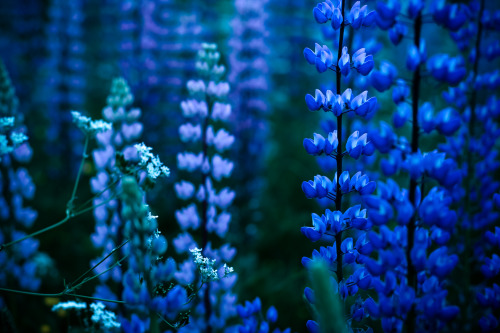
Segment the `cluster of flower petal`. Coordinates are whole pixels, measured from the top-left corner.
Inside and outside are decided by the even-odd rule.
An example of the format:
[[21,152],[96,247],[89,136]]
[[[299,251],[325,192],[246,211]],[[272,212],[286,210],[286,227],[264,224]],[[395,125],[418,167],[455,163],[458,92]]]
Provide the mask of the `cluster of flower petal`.
[[366,312],[373,318],[381,319],[382,328],[384,332],[397,332],[402,330],[403,326],[403,322],[402,318],[406,317],[415,299],[415,291],[391,271],[386,274],[384,282],[377,278],[372,280],[373,289],[377,292],[378,298],[378,305],[372,298],[368,298],[363,305]]
[[386,2],[377,1],[376,8],[376,22],[379,28],[384,29],[382,30],[387,30],[396,24],[397,20],[396,21],[397,16],[400,12],[401,8],[401,4],[400,1],[394,0],[390,0]]
[[361,210],[361,206],[359,204],[348,209],[343,213],[339,211],[330,211],[328,208],[321,217],[313,212],[312,217],[312,227],[302,227],[301,231],[307,238],[313,242],[320,240],[334,242],[334,236],[340,232],[352,228],[360,230],[365,230],[369,228],[370,224],[366,216],[366,209]]
[[336,3],[332,2],[331,0],[327,0],[327,1],[319,3],[316,6],[313,10],[313,14],[316,21],[321,24],[328,22],[329,20],[333,21],[331,23],[333,30],[338,30],[343,22],[343,18],[341,12],[341,1],[337,0]]
[[[411,108],[407,103],[399,102],[397,106],[396,112],[393,115],[393,123],[396,128],[400,128],[401,127],[410,119],[411,115]],[[393,91],[393,96],[395,95],[394,92],[398,91],[395,87]]]
[[337,132],[336,130],[329,133],[326,140],[321,134],[315,133],[314,132],[313,139],[307,138],[303,139],[303,145],[306,151],[310,155],[316,156],[324,154],[329,155],[337,151],[338,143]]
[[[243,323],[236,326],[237,331],[241,333],[266,332],[272,331],[270,325],[277,322],[278,316],[278,312],[274,306],[270,306],[266,312],[265,317],[262,313],[262,306],[260,298],[258,297],[251,302],[249,301],[245,301],[244,305],[240,304],[237,305],[237,314],[242,319]],[[275,328],[272,332],[277,333],[291,333],[290,327],[282,331],[279,328]]]
[[427,53],[425,40],[421,40],[420,42],[420,46],[418,49],[417,46],[413,44],[409,46],[407,53],[406,64],[407,69],[411,71],[415,71],[420,65],[426,62],[427,58]]
[[430,152],[423,155],[423,163],[424,169],[429,176],[435,179],[443,186],[448,189],[451,189],[462,180],[462,173],[457,164],[455,160],[450,158],[446,158],[444,153]]
[[452,57],[446,54],[438,54],[429,58],[427,62],[427,68],[434,78],[435,78],[439,81],[446,82],[452,86],[456,85],[465,78],[467,72],[465,66],[465,61],[462,56]]
[[361,75],[366,76],[370,73],[374,66],[373,56],[371,55],[367,55],[365,51],[365,48],[361,48],[353,54],[352,59],[353,63],[353,67],[357,69],[357,70]]
[[28,137],[24,134],[22,130],[18,129],[13,129],[14,125],[15,117],[2,117],[0,120],[0,163],[2,159],[2,155],[12,153],[15,149],[28,140]]
[[443,26],[452,31],[456,31],[461,28],[463,24],[465,24],[468,19],[470,15],[469,9],[466,5],[458,4],[447,4],[445,0],[439,0],[433,2],[430,8],[431,13],[435,22]]
[[365,91],[354,97],[350,88],[347,88],[342,95],[337,95],[330,90],[327,90],[325,95],[318,89],[316,89],[314,98],[310,93],[306,95],[305,99],[309,110],[314,111],[322,109],[325,111],[331,111],[336,116],[338,116],[345,112],[354,111],[358,116],[366,117],[372,114],[378,108],[377,99],[376,97],[367,98],[368,91]]
[[208,109],[207,105],[205,101],[199,101],[195,99],[189,99],[181,102],[181,107],[183,114],[184,117],[188,118],[198,116],[203,118],[207,116],[208,114]]
[[214,146],[217,152],[221,153],[230,148],[233,144],[236,138],[225,130],[220,128],[215,134],[212,126],[208,126],[206,133],[206,141],[209,146]]
[[329,68],[333,69],[335,67],[334,62],[333,54],[327,46],[325,45],[322,46],[317,43],[315,45],[315,49],[313,52],[311,49],[307,48],[304,49],[304,56],[311,65],[315,65],[318,72],[321,73],[325,72]]
[[328,69],[337,70],[345,76],[349,75],[351,68],[355,68],[358,72],[364,76],[368,75],[374,67],[373,56],[366,54],[365,48],[361,48],[352,55],[352,63],[347,47],[343,47],[341,56],[336,66],[334,63],[334,55],[326,45],[321,46],[316,43],[314,52],[308,48],[304,48],[304,55],[306,59],[311,65],[315,65],[318,72],[323,73]]
[[444,230],[451,232],[453,229],[457,220],[457,216],[455,211],[450,209],[452,201],[451,197],[443,190],[437,187],[434,187],[421,202],[419,209],[419,215],[424,223],[430,226],[435,225]]
[[362,27],[370,27],[375,22],[376,16],[376,11],[368,11],[367,5],[361,6],[360,1],[356,1],[352,7],[347,17],[346,23],[350,23],[351,27],[356,30]]
[[190,142],[190,141],[194,142],[198,141],[201,137],[201,125],[197,124],[198,125],[194,126],[190,123],[182,124],[179,128],[179,135],[182,142]]
[[370,156],[374,153],[375,147],[369,140],[368,142],[368,136],[366,132],[360,136],[358,131],[354,131],[349,137],[346,144],[346,150],[351,158],[358,159],[362,155]]
[[[213,80],[219,81],[226,72],[225,66],[218,63],[220,59],[220,54],[217,49],[217,44],[202,43],[201,48],[198,52],[198,59],[196,62],[195,66],[199,74],[205,78],[209,78]],[[227,83],[220,85],[213,90],[214,95],[219,95],[219,93],[223,93],[226,96],[229,91],[229,86]],[[214,81],[210,81],[215,85],[216,85]]]
[[391,151],[396,145],[398,138],[390,125],[383,121],[380,121],[380,127],[370,126],[368,133],[370,140],[381,153],[387,153]]
[[445,299],[447,292],[443,290],[441,281],[448,275],[459,260],[456,255],[448,256],[446,247],[439,248],[431,253],[427,259],[426,253],[431,242],[426,229],[416,228],[414,246],[411,251],[411,259],[418,273],[418,283],[421,296],[417,300],[415,290],[406,284],[406,279],[398,277],[400,272],[405,274],[406,260],[404,249],[406,245],[406,227],[396,227],[393,232],[385,226],[381,226],[379,235],[373,232],[369,232],[369,239],[374,249],[378,249],[379,259],[375,260],[369,257],[365,257],[365,263],[368,270],[373,276],[385,276],[384,282],[379,278],[372,278],[371,286],[377,291],[379,300],[378,304],[372,299],[365,300],[364,306],[367,312],[375,318],[382,318],[381,322],[384,330],[389,331],[401,329],[403,321],[416,300],[417,318],[431,320],[439,326],[453,318],[458,314],[458,307],[445,305]]
[[377,91],[382,92],[389,89],[394,82],[398,74],[396,67],[388,61],[383,61],[380,66],[378,70],[373,70],[370,76],[370,80],[371,84]]
[[376,225],[386,225],[394,216],[394,207],[397,213],[396,220],[399,225],[407,225],[414,212],[414,208],[409,200],[407,190],[401,189],[392,179],[388,179],[386,183],[380,182],[377,183],[378,195],[365,196],[363,199],[364,203],[367,207],[371,222]]
[[391,41],[394,45],[398,45],[408,33],[408,30],[406,25],[398,22],[393,27],[389,29],[389,37]]
[[[315,198],[321,199],[322,198],[328,197],[333,199],[336,194],[337,175],[336,173],[333,183],[328,177],[319,175],[315,176],[314,180],[304,181],[302,184],[302,190],[308,199]],[[358,192],[362,195],[372,194],[376,187],[376,183],[374,181],[370,181],[367,175],[361,173],[361,171],[358,172],[350,178],[348,171],[344,171],[340,176],[339,181],[340,190],[344,194],[354,191]]]
[[452,107],[448,107],[440,111],[435,115],[432,105],[427,102],[420,107],[419,112],[419,123],[425,133],[429,133],[436,128],[442,135],[449,136],[453,134],[457,131],[461,124],[462,120],[460,116],[456,110]]
[[500,10],[496,10],[492,11],[487,9],[485,9],[483,14],[482,21],[485,27],[486,28],[490,30],[500,31]]

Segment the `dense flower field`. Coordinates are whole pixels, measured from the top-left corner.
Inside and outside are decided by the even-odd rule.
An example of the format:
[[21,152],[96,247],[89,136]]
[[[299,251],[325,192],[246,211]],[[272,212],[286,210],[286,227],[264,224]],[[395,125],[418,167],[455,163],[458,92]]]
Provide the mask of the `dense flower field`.
[[194,332],[259,333],[324,332],[500,332],[500,4],[493,1],[299,0],[270,1],[266,0],[5,0],[0,3],[0,332]]

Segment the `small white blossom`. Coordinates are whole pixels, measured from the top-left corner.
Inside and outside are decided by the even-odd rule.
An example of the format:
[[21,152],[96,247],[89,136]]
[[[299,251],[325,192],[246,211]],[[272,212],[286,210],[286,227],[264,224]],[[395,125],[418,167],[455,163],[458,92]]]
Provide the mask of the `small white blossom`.
[[[194,259],[194,263],[195,263],[201,275],[202,281],[205,282],[217,281],[220,279],[216,269],[214,269],[215,264],[217,260],[204,257],[201,253],[203,249],[195,248],[189,250],[193,255]],[[224,277],[235,270],[231,267],[228,267],[225,263],[223,267],[224,269]]]
[[116,320],[116,314],[110,311],[106,310],[104,304],[100,302],[90,304],[91,309],[92,307],[93,313],[91,319],[94,323],[103,325],[106,328],[117,328],[122,325]]
[[80,114],[80,113],[76,111],[71,112],[73,118],[73,122],[75,123],[77,127],[81,129],[84,133],[88,134],[93,135],[97,133],[104,132],[108,131],[112,129],[111,123],[106,122],[102,120],[93,120],[89,117],[84,116]]
[[223,265],[224,271],[224,276],[222,277],[225,277],[231,273],[235,272],[234,271],[233,267],[226,266],[228,265],[226,264]]
[[85,309],[86,307],[86,303],[82,302],[77,303],[74,301],[69,301],[67,302],[61,302],[57,304],[52,307],[52,311],[64,310],[73,309],[79,310],[81,309]]
[[13,117],[1,117],[0,120],[0,130],[3,127],[10,127],[14,126],[14,122],[15,118]]
[[24,134],[20,132],[12,132],[10,136],[11,141],[13,142],[14,146],[17,146],[24,142],[28,140],[28,137]]
[[143,143],[139,144],[135,144],[134,146],[137,150],[140,158],[139,165],[145,167],[148,175],[152,179],[156,179],[161,176],[166,176],[167,178],[170,174],[170,171],[168,167],[164,166],[162,162],[160,161],[158,156],[156,156],[151,152],[152,148],[147,146]]

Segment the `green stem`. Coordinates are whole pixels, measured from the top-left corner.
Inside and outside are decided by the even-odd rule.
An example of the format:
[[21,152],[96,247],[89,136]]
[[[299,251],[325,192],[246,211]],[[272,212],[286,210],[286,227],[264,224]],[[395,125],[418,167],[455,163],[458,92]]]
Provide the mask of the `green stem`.
[[[109,271],[119,264],[128,257],[128,255],[122,258],[118,261],[114,263],[109,268],[102,272],[96,275],[89,278],[83,278],[87,275],[95,269],[95,268],[101,264],[115,252],[129,242],[129,239],[115,248],[100,261],[90,269],[88,270],[67,286],[64,291],[57,293],[41,293],[18,290],[6,288],[0,288],[0,291],[26,295],[46,297],[53,297],[70,296],[83,298],[116,303],[126,303],[123,301],[111,300],[76,294],[72,292],[79,288],[84,284],[92,280]],[[82,280],[82,281],[77,284],[78,280]]]
[[5,288],[0,288],[0,292],[1,291],[18,294],[34,296],[47,297],[55,297],[70,296],[74,297],[81,298],[96,300],[105,302],[120,303],[126,303],[123,301],[105,299],[94,297],[83,295],[71,293],[69,293],[65,291],[58,293],[40,293],[24,291]]
[[76,194],[81,176],[83,169],[84,164],[86,159],[88,156],[87,152],[89,140],[89,135],[86,135],[82,157],[77,175],[77,176],[73,189],[71,197],[68,202],[66,214],[70,216],[73,209],[73,203],[76,198]]
[[60,226],[64,224],[74,217],[78,216],[87,212],[95,208],[106,204],[116,198],[112,197],[105,201],[104,201],[97,205],[83,209],[65,217],[65,218],[58,222],[47,227],[32,233],[21,238],[2,245],[0,247],[0,252],[6,248],[30,238],[34,237],[40,234],[44,233]]
[[[102,273],[88,279],[85,279],[85,276],[89,274],[107,259],[110,257],[117,251],[127,244],[130,240],[128,238],[127,240],[118,246],[116,247],[96,264],[89,269],[84,273],[77,278],[71,285],[73,285],[82,279],[82,283],[90,280],[102,274]],[[118,264],[122,262],[128,255],[125,256],[125,257],[121,259],[116,263],[114,264]],[[81,284],[80,282],[77,286],[78,286],[82,285]],[[114,267],[115,265],[111,266]]]

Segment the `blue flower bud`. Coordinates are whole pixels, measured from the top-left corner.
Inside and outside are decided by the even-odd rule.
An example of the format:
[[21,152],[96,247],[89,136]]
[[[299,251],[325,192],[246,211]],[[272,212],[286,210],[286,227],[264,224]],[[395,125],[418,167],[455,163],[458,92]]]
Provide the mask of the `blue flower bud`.
[[331,26],[334,31],[338,30],[343,22],[343,19],[342,14],[340,8],[337,7],[333,9],[331,20]]
[[307,330],[308,328],[309,333],[320,333],[321,331],[319,326],[316,322],[312,320],[308,320],[306,324]]
[[313,10],[313,14],[316,21],[321,24],[327,22],[331,16],[332,12],[332,10],[330,6],[325,2],[317,4],[317,5]]
[[381,29],[386,30],[393,26],[396,22],[396,18],[400,11],[401,5],[400,1],[395,0],[391,0],[387,2],[377,1],[376,7],[377,13],[376,20],[377,24]]
[[380,316],[380,311],[378,306],[372,298],[367,298],[363,304],[363,307],[367,313],[369,313],[371,317],[375,318],[379,318]]
[[374,66],[373,56],[371,55],[367,55],[364,48],[361,48],[353,54],[352,58],[353,62],[353,67],[357,69],[360,74],[364,76],[368,75],[370,73]]
[[425,133],[429,133],[436,127],[433,107],[432,106],[429,102],[425,102],[419,109],[419,115],[418,113],[419,118],[418,120],[421,127]]
[[421,12],[425,5],[425,1],[419,0],[410,0],[408,8],[408,14],[411,19],[415,19],[419,14]]
[[432,4],[430,10],[436,23],[444,26],[448,29],[452,31],[457,31],[467,20],[470,15],[468,8],[464,5],[452,4],[447,4],[443,1],[437,1]]
[[322,154],[324,150],[325,146],[325,141],[324,137],[319,134],[315,133],[314,134],[314,140],[308,138],[304,138],[303,145],[306,151],[309,155],[317,156]]
[[392,94],[392,98],[395,104],[399,104],[405,101],[405,99],[409,96],[410,92],[410,90],[407,84],[402,80],[398,80],[396,85],[393,89]]
[[314,290],[308,287],[306,287],[304,291],[304,295],[309,303],[311,304],[315,304],[315,299]]
[[428,259],[427,266],[431,273],[441,279],[445,278],[451,272],[458,262],[458,257],[455,255],[447,255],[447,247],[440,247],[434,251],[430,254]]
[[159,256],[163,255],[166,252],[168,245],[166,238],[162,235],[157,236],[159,237],[153,239],[152,242],[152,249],[153,253]]
[[407,32],[407,28],[404,24],[398,23],[397,23],[390,29],[389,30],[389,37],[391,41],[394,45],[398,45],[405,36],[406,36]]
[[461,119],[459,114],[454,108],[449,107],[440,111],[437,115],[435,121],[437,125],[437,130],[442,134],[446,136],[450,136],[458,130],[461,124]]
[[422,62],[422,59],[420,53],[418,49],[415,45],[412,44],[409,48],[407,54],[408,54],[406,63],[406,67],[411,71],[415,71]]
[[316,111],[323,107],[326,103],[326,99],[324,95],[320,90],[316,89],[314,98],[312,95],[308,94],[306,95],[305,99],[307,106],[310,111]]
[[490,313],[483,317],[479,320],[479,324],[483,332],[492,332],[498,327],[499,323],[497,318],[491,313]]
[[350,71],[350,65],[351,67],[350,61],[350,57],[348,51],[348,49],[345,45],[342,50],[342,53],[340,58],[338,61],[338,67],[341,73],[345,77],[349,75]]
[[379,70],[373,70],[370,77],[371,83],[376,90],[380,92],[384,92],[385,90],[389,89],[397,75],[397,70],[395,66],[388,62],[384,61],[381,65]]
[[275,307],[274,306],[270,306],[266,314],[266,317],[268,321],[273,323],[277,321],[278,315],[278,313]]

